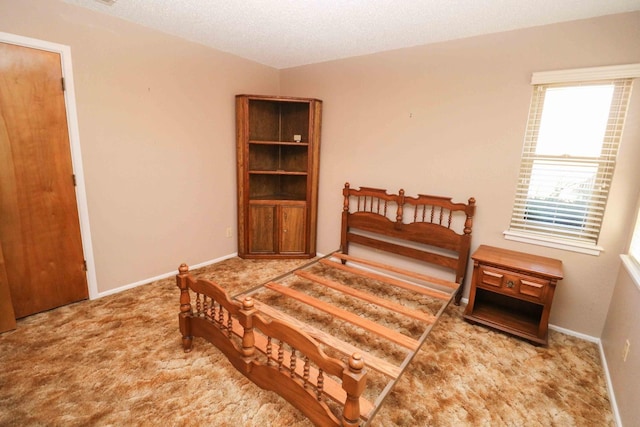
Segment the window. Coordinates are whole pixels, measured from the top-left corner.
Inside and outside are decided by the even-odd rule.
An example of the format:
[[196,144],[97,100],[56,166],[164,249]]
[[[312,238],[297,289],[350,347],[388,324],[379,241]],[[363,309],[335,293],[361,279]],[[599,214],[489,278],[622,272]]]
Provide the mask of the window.
[[585,70],[592,71],[585,76],[584,70],[572,70],[565,72],[535,73],[532,81],[534,85],[510,227],[505,234],[505,238],[595,254],[601,250],[597,245],[622,133],[633,79],[624,77],[640,75],[640,65],[636,64],[629,74],[628,66],[623,66],[627,75],[623,77],[610,71],[621,67],[607,67]]
[[629,255],[635,262],[640,268],[640,209],[638,213],[629,250]]
[[640,290],[640,210],[639,208],[637,215],[629,249],[627,254],[620,255],[626,269],[632,279]]

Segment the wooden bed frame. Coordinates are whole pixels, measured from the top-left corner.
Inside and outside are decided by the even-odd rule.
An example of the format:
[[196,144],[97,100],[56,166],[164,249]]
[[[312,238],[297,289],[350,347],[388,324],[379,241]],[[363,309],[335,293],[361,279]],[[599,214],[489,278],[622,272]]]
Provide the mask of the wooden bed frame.
[[[401,189],[398,194],[388,194],[385,190],[370,188],[350,189],[348,182],[343,191],[344,200],[341,235],[341,249],[233,297],[215,282],[192,278],[185,263],[180,266],[176,281],[180,291],[179,325],[185,352],[191,351],[193,337],[203,337],[221,350],[236,369],[260,387],[278,393],[318,426],[368,426],[386,397],[422,345],[434,324],[452,300],[459,302],[468,262],[475,201],[472,197],[465,203],[453,203],[450,198],[421,195],[408,198]],[[436,266],[434,275],[397,266],[399,259],[418,261],[417,265]],[[356,257],[348,252],[357,248],[371,254],[366,258]],[[391,263],[371,259],[384,254],[391,254]],[[447,271],[450,277],[442,278],[442,271]]]

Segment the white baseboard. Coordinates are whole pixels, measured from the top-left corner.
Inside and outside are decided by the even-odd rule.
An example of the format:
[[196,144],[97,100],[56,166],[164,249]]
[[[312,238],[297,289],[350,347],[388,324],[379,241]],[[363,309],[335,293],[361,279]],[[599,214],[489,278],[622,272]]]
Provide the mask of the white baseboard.
[[615,423],[617,427],[622,427],[623,425],[620,416],[610,375],[609,370],[601,340],[598,340],[598,345],[602,364],[605,375],[606,382],[608,394],[614,418]]
[[574,331],[553,325],[549,325],[549,329],[550,329],[597,344],[599,350],[602,367],[604,372],[608,396],[609,398],[613,415],[616,426],[622,427],[622,422],[620,416],[610,375],[601,339]]
[[572,330],[563,328],[555,325],[549,324],[549,329],[571,336],[573,336],[593,343],[600,344],[600,338],[595,337],[577,332]]
[[[160,280],[177,275],[177,271],[174,271],[167,273],[139,281],[102,292],[99,292],[95,297],[90,299],[96,299],[111,295],[146,284],[159,280]],[[237,256],[237,253],[233,253],[222,257],[207,261],[194,265],[189,266],[189,269],[192,270],[214,264],[225,260]]]
[[[622,422],[620,416],[610,375],[604,351],[602,345],[601,339],[599,338],[584,334],[571,330],[550,324],[549,329],[597,344],[599,351],[606,382],[608,396],[611,404],[611,407],[615,422],[617,427],[622,427]],[[460,301],[466,305],[468,302],[468,298],[464,298]]]

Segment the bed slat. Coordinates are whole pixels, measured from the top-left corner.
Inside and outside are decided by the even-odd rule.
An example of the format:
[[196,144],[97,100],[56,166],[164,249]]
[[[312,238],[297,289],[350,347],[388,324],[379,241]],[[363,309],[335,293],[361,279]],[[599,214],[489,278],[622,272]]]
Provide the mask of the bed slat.
[[436,298],[447,302],[452,296],[451,294],[443,291],[435,290],[384,275],[367,271],[354,267],[347,266],[334,262],[326,260],[320,261],[325,264],[330,265],[335,268],[375,280],[379,281],[424,295]]
[[[337,252],[332,255],[342,260],[350,261],[361,264],[383,269],[392,272],[397,273],[420,280],[448,287],[456,291],[460,285],[457,283],[434,277],[414,272],[396,267],[390,265],[355,257]],[[325,260],[321,260],[321,262],[325,262]]]
[[324,332],[294,318],[257,300],[254,301],[256,309],[265,315],[287,322],[303,331],[318,341],[347,356],[356,352],[362,353],[366,366],[391,378],[396,378],[402,373],[400,368],[382,359],[376,357],[350,344],[340,340]]
[[341,309],[329,304],[287,287],[274,282],[270,282],[264,286],[272,290],[295,299],[339,318],[369,331],[387,339],[410,350],[417,350],[419,342],[411,338],[396,332],[367,319],[362,318],[351,312]]
[[308,272],[304,271],[298,271],[294,274],[298,276],[336,290],[340,292],[391,310],[396,312],[430,324],[435,322],[435,316],[416,310],[407,307],[389,300],[364,292]]

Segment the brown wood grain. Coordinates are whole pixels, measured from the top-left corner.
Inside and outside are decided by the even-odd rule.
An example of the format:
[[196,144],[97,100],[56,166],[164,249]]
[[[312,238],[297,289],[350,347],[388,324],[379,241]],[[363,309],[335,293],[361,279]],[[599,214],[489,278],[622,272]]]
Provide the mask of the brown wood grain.
[[0,131],[0,236],[3,248],[14,310],[17,318],[87,298],[88,293],[73,176],[64,96],[60,54],[8,44],[0,43],[0,113],[3,125]]
[[261,312],[270,317],[284,321],[308,334],[318,341],[347,356],[357,352],[362,353],[366,366],[370,368],[386,375],[390,378],[398,378],[402,371],[399,367],[384,360],[366,352],[323,331],[313,327],[268,305],[256,300],[255,307]]
[[274,282],[269,282],[265,287],[297,300],[303,303],[323,311],[391,341],[408,349],[413,350],[417,349],[419,343],[415,340],[402,334],[359,316],[353,313],[339,308],[282,285]]
[[355,257],[348,255],[339,253],[335,253],[334,256],[342,260],[350,261],[373,267],[380,268],[387,271],[397,273],[409,277],[430,283],[444,286],[456,290],[460,285],[457,283],[427,275],[422,274],[390,265],[382,263]]
[[[311,258],[316,254],[317,199],[321,113],[322,101],[316,99],[257,95],[236,95],[236,136],[238,203],[238,255],[243,258]],[[273,216],[256,215],[255,204],[269,204],[275,207]],[[300,135],[300,142],[294,142],[294,135]]]
[[419,294],[425,295],[440,299],[444,301],[451,299],[451,294],[443,291],[429,288],[409,282],[380,274],[367,271],[353,267],[342,265],[341,264],[326,260],[321,260],[322,263],[344,271],[356,274],[360,276],[383,282],[401,288],[415,292]]
[[314,274],[306,271],[298,271],[294,273],[298,276],[338,291],[346,295],[349,295],[359,299],[388,309],[415,319],[420,320],[426,323],[432,323],[436,320],[435,316],[407,307],[393,301],[365,292],[360,291],[356,289]]
[[16,325],[15,313],[13,307],[9,285],[5,267],[4,257],[3,255],[1,241],[0,242],[0,333],[10,330],[15,329]]
[[471,257],[474,261],[474,269],[468,303],[463,316],[468,321],[486,325],[526,339],[537,344],[548,345],[548,323],[554,294],[557,282],[563,278],[562,260],[555,259],[481,244]]

